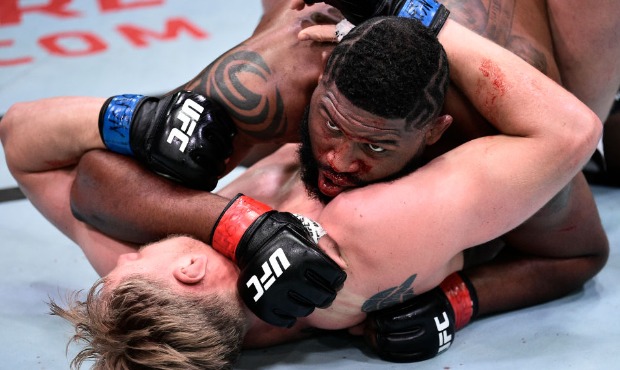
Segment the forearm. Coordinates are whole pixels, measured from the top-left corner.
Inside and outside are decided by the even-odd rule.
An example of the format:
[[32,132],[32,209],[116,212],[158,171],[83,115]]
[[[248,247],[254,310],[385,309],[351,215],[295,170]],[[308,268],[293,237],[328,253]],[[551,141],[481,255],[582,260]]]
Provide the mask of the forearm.
[[589,270],[591,265],[595,264],[594,257],[586,256],[580,258],[566,259],[553,259],[515,254],[504,256],[507,260],[501,261],[495,261],[491,264],[465,271],[465,275],[470,279],[477,292],[479,305],[478,316],[500,313],[544,303],[564,296],[583,286],[584,282],[582,271]]
[[76,178],[71,193],[71,205],[74,215],[107,235],[123,240],[136,243],[145,243],[154,241],[171,234],[189,234],[205,242],[210,242],[210,236],[217,218],[230,200],[211,193],[187,188],[152,173],[126,157],[103,151],[94,151],[85,156],[79,164]]
[[76,97],[74,98],[54,98],[25,103],[18,103],[11,107],[4,117],[0,125],[0,134],[5,152],[8,165],[14,176],[19,180],[20,174],[50,171],[74,165],[84,153],[90,150],[104,147],[98,133],[98,121],[99,111],[105,99],[96,98]]
[[567,189],[523,225],[507,234],[503,239],[508,243],[507,249],[496,259],[483,265],[465,270],[477,291],[479,302],[479,313],[483,315],[521,308],[549,301],[563,296],[579,288],[602,269],[608,257],[609,247],[606,235],[601,224],[597,209],[587,184],[582,176],[577,176]]
[[527,137],[538,135],[555,135],[559,138],[577,133],[597,136],[600,131],[589,128],[593,119],[588,116],[593,113],[566,90],[514,54],[455,22],[449,19],[438,36],[446,51],[450,65],[450,74],[452,82],[462,91],[482,115],[503,134]]
[[[501,134],[473,140],[446,154],[443,159],[457,158],[472,178],[476,178],[477,188],[488,190],[474,196],[470,187],[467,192],[472,195],[454,194],[454,198],[464,196],[473,199],[478,196],[487,204],[501,205],[503,216],[496,220],[507,220],[515,216],[524,217],[517,223],[503,225],[511,229],[530,217],[564,187],[579,171],[591,156],[601,135],[602,125],[594,113],[566,90],[517,56],[454,22],[448,21],[438,36],[447,53],[452,81],[466,96],[489,123]],[[481,209],[481,221],[494,219],[487,210]],[[511,201],[516,195],[529,202]],[[500,236],[489,234],[489,239]]]

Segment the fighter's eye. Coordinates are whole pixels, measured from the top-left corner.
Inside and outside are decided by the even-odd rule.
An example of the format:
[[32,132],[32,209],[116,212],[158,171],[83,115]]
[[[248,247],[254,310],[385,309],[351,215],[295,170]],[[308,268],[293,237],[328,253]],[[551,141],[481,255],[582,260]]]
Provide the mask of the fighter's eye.
[[326,126],[331,130],[336,131],[340,131],[338,127],[329,120],[326,121]]
[[372,144],[367,144],[367,147],[372,151],[378,153],[384,152],[386,149],[380,146]]

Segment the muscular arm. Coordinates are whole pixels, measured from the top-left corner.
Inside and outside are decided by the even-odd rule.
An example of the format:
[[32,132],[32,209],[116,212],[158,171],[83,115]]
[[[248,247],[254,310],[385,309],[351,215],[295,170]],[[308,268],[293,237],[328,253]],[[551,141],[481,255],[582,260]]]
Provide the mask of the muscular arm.
[[[236,137],[234,155],[228,163],[229,170],[242,160],[255,143],[268,140],[278,142],[297,140],[297,124],[322,69],[324,52],[331,50],[331,45],[297,40],[297,33],[301,28],[320,23],[335,23],[339,17],[325,6],[298,12],[288,9],[288,5],[283,2],[271,8],[264,16],[252,37],[220,57],[197,76],[182,87],[210,97],[220,102],[231,114],[240,132]],[[106,166],[109,186],[101,185],[107,195],[95,198],[95,180],[102,180],[102,173],[93,165],[94,161],[85,161],[82,167],[93,170],[77,183],[74,192],[73,210],[79,218],[115,237],[134,242],[145,242],[154,240],[171,232],[183,232],[187,227],[177,231],[176,226],[185,226],[188,222],[182,217],[164,217],[167,211],[190,215],[188,211],[181,211],[185,205],[194,206],[194,202],[180,201],[189,199],[187,191],[173,199],[172,184],[162,179],[153,179],[154,183],[148,185],[146,171],[133,164],[127,173],[120,167]],[[91,135],[88,140],[97,141],[98,147],[103,148],[97,134],[97,120],[103,99],[90,105],[73,116],[80,126],[78,133],[82,135],[70,143],[69,147],[80,142],[87,131]],[[197,224],[195,234],[210,234],[213,221],[194,218]],[[60,114],[49,106],[40,108],[43,115]],[[214,196],[211,204],[221,212],[220,199]],[[49,121],[49,132],[57,133],[56,121]],[[145,176],[141,181],[127,181],[139,176]],[[162,222],[155,222],[156,215],[162,215]],[[78,155],[72,157],[72,164],[77,163]],[[47,155],[40,155],[37,159],[46,159]],[[149,195],[148,200],[137,195]],[[157,196],[158,191],[162,191],[163,195]],[[176,201],[164,202],[168,198]],[[204,205],[200,210],[207,212]],[[115,159],[118,163],[127,161]],[[75,154],[83,153],[78,149]]]
[[[428,248],[436,255],[416,256],[418,266],[426,258],[430,258],[428,266],[437,266],[437,261],[448,261],[461,250],[497,237],[515,227],[533,214],[567,183],[585,161],[600,133],[600,123],[592,113],[563,89],[513,55],[468,32],[468,43],[461,41],[465,30],[450,21],[439,36],[448,53],[455,83],[494,126],[504,134],[474,140],[439,158],[413,175],[390,184],[381,184],[354,191],[339,197],[330,204],[321,222],[339,244],[352,243],[350,235],[356,235],[357,244],[348,251],[349,257],[364,266],[369,255],[360,245],[389,245],[395,248],[394,255],[404,255],[394,259],[405,265],[411,256],[408,245],[442,245],[443,249]],[[367,220],[381,220],[406,230],[403,234],[386,239],[367,226]],[[183,226],[185,231],[192,222],[198,228],[191,234],[204,233],[206,222],[197,217],[188,217]],[[428,284],[438,283],[446,272],[440,269],[434,274],[429,267]],[[385,210],[386,199],[408,199],[391,207]],[[441,225],[442,235],[419,234],[418,230],[436,230]],[[368,265],[382,269],[387,266],[374,262]],[[177,208],[190,205],[195,207],[194,203],[180,202]],[[425,217],[411,219],[411,215],[424,213]],[[335,224],[334,220],[349,219],[347,223]],[[416,189],[416,197],[411,199],[411,189]],[[141,190],[139,200],[148,195]],[[554,102],[548,101],[547,96],[555,96]],[[150,213],[164,215],[166,210]],[[572,157],[566,158],[566,152],[574,153]],[[157,208],[164,203],[148,206]],[[431,189],[424,184],[435,184]],[[101,207],[91,207],[94,212]],[[514,194],[521,194],[516,200]]]
[[102,275],[106,274],[115,264],[119,254],[133,250],[131,245],[113,240],[99,233],[72,217],[69,205],[69,194],[75,175],[75,168],[81,156],[92,150],[102,148],[103,144],[99,137],[96,122],[92,123],[93,117],[98,117],[98,112],[103,100],[94,98],[53,98],[30,103],[20,103],[11,107],[0,123],[0,135],[9,169],[33,205],[51,222],[61,231],[79,245],[97,272]]
[[305,9],[300,12],[290,9],[288,2],[281,2],[268,8],[252,36],[224,54],[208,66],[183,87],[214,99],[224,106],[231,116],[238,130],[238,134],[234,143],[234,151],[228,166],[229,171],[246,156],[250,147],[260,143],[281,143],[298,141],[298,125],[323,69],[324,59],[334,45],[309,41],[299,41],[296,36],[301,29],[319,24],[335,24],[342,18],[334,9],[324,5]]
[[72,186],[71,201],[73,211],[76,216],[107,235],[111,235],[118,239],[140,244],[153,242],[171,234],[190,234],[203,241],[209,242],[212,230],[218,217],[230,200],[211,193],[187,188],[148,171],[129,158],[106,151],[95,151],[84,156],[78,166],[76,180]]
[[[608,253],[608,243],[591,192],[580,173],[548,204],[533,217],[503,238],[509,245],[496,260],[466,271],[480,297],[479,314],[494,313],[540,303],[557,298],[579,287],[598,272],[604,266]],[[457,2],[448,0],[443,3],[452,11],[452,16],[474,31],[505,47],[553,79],[561,83],[603,119],[606,102],[613,93],[598,80],[608,75],[617,76],[614,57],[620,49],[617,45],[599,46],[613,37],[614,32],[609,32],[611,25],[608,21],[612,2],[603,2],[587,9],[588,17],[574,6],[567,7],[565,2],[548,1],[548,10],[542,2],[515,2],[511,0],[473,1]],[[477,131],[487,127],[486,123],[460,96],[451,96],[446,106],[458,124],[452,125],[450,134],[465,141],[477,136]],[[592,63],[582,63],[589,66],[586,75],[575,68],[567,68],[577,60],[583,61],[591,57],[597,59]],[[583,28],[596,24],[599,20],[603,21],[602,26],[584,33]],[[581,91],[589,86],[597,86],[598,95]],[[600,55],[586,49],[595,48],[601,51]],[[573,17],[580,14],[578,28]],[[578,39],[572,36],[577,29],[579,34]],[[604,83],[614,85],[614,78]],[[574,80],[575,76],[586,77],[578,81]],[[555,44],[555,54],[550,53]],[[556,57],[560,67],[556,66]]]
[[[324,54],[332,49],[333,45],[297,40],[297,34],[302,28],[322,23],[335,23],[341,18],[329,7],[322,5],[299,12],[290,9],[287,2],[279,2],[264,15],[252,36],[217,59],[182,87],[207,96],[221,103],[232,117],[239,131],[235,138],[233,155],[227,165],[229,171],[246,157],[250,149],[260,142],[280,143],[298,140],[298,124],[322,70]],[[80,172],[83,176],[74,187],[73,210],[82,220],[114,237],[134,242],[150,242],[170,233],[186,232],[208,241],[215,220],[208,215],[218,216],[223,208],[223,198],[204,195],[204,203],[199,207],[190,190],[177,187],[165,180],[153,178],[145,171],[120,159],[114,159],[118,166],[96,167],[106,162],[93,160],[82,163]],[[126,176],[140,180],[125,181]],[[96,198],[91,194],[108,194]],[[125,185],[118,189],[118,180]]]
[[[391,270],[406,270],[408,266],[438,266],[417,271],[419,293],[439,283],[446,272],[444,263],[464,249],[498,237],[519,225],[536,212],[576,174],[592,151],[601,131],[600,122],[591,111],[565,90],[514,55],[449,21],[438,36],[448,55],[453,81],[479,111],[501,134],[474,139],[439,157],[413,174],[389,184],[378,184],[342,194],[328,205],[319,221],[333,238],[338,241],[350,266],[366,266],[368,274]],[[371,251],[365,250],[364,245],[374,249],[378,245],[390,246],[390,261],[382,261]],[[368,226],[368,220],[380,220],[391,226],[388,236]],[[566,152],[576,155],[567,159]],[[347,219],[347,223],[333,221]]]
[[553,39],[564,86],[595,111],[604,122],[613,103],[613,98],[620,84],[620,46],[618,39],[620,32],[620,23],[617,18],[620,13],[620,2],[612,0],[597,1],[593,4],[572,0],[547,0],[548,10],[553,33]]
[[574,178],[568,186],[549,203],[526,222],[508,233],[502,239],[508,244],[496,259],[476,267],[469,268],[464,271],[475,287],[479,301],[479,316],[516,309],[544,302],[561,297],[579,288],[605,265],[609,251],[607,237],[602,227],[596,206],[589,188],[581,174]]

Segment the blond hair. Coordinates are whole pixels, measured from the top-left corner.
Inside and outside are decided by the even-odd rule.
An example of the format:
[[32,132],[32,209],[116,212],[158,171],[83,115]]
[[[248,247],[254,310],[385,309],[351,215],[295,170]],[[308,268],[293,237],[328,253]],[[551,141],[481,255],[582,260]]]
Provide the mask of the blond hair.
[[49,303],[52,314],[62,317],[73,324],[75,332],[68,344],[75,343],[86,345],[71,362],[71,369],[79,369],[85,361],[94,361],[93,369],[184,369],[230,369],[239,357],[245,329],[245,318],[236,296],[225,297],[221,294],[199,297],[174,293],[159,282],[134,275],[126,279],[111,291],[102,290],[105,280],[101,279],[89,290],[85,302],[78,299],[80,292],[74,292],[67,297],[67,308],[62,308],[51,299]]

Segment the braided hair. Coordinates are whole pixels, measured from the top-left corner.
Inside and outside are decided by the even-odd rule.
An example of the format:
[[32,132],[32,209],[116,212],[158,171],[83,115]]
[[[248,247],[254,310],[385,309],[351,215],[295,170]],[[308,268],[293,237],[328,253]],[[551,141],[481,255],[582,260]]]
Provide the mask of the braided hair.
[[447,56],[441,44],[418,20],[393,17],[377,17],[369,20],[352,29],[334,49],[327,63],[325,77],[328,83],[334,82],[339,91],[354,105],[372,114],[389,119],[405,119],[407,129],[424,127],[440,114],[449,80]]

